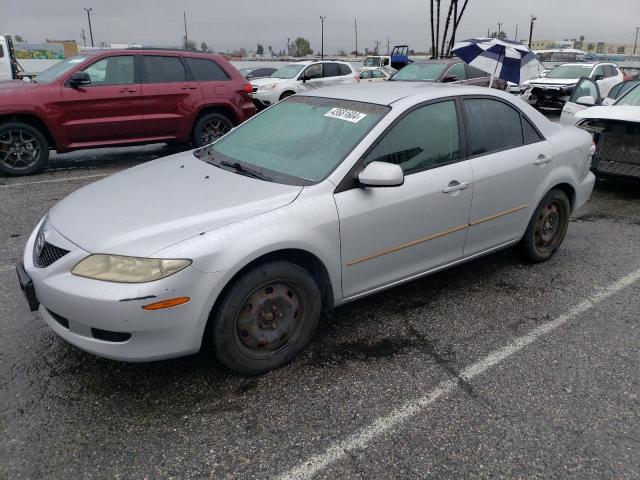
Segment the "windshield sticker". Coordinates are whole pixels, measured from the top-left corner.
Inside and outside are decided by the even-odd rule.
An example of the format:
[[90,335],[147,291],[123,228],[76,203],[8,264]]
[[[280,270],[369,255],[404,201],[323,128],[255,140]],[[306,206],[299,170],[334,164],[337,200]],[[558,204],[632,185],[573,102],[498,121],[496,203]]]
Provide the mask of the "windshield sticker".
[[357,123],[367,116],[366,114],[351,110],[340,108],[333,108],[323,116],[327,117],[339,119],[347,121],[353,123]]

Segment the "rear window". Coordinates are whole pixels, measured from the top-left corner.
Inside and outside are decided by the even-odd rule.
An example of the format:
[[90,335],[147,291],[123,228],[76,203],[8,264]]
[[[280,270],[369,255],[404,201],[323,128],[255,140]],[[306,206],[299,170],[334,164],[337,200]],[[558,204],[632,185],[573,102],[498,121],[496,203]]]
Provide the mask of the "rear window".
[[352,73],[351,69],[346,65],[344,64],[339,64],[340,74],[341,75],[348,75]]
[[329,77],[340,76],[340,72],[339,65],[335,63],[327,63],[323,64],[323,77]]
[[394,81],[436,81],[447,67],[447,64],[441,63],[415,63],[406,66],[396,73],[391,79]]
[[172,56],[144,56],[143,67],[143,81],[146,83],[163,83],[182,82],[186,81],[186,73],[184,67],[180,58]]
[[185,57],[185,60],[196,81],[218,81],[229,80],[230,78],[222,68],[217,63],[212,60],[206,59]]

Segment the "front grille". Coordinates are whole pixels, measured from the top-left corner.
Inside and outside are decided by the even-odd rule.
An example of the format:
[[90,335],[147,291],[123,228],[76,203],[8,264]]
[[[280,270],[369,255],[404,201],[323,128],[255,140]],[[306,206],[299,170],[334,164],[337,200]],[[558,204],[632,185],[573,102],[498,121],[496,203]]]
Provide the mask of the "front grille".
[[45,268],[49,266],[57,261],[68,253],[69,251],[56,246],[49,243],[45,241],[39,255],[34,246],[34,264],[36,267]]

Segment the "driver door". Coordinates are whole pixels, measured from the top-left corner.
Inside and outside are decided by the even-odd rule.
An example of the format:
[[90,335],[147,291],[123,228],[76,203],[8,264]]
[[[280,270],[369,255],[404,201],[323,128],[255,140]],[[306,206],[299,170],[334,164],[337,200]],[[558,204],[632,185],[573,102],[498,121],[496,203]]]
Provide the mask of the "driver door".
[[575,87],[569,99],[565,104],[562,110],[560,122],[569,125],[573,125],[577,119],[575,115],[580,111],[590,107],[601,103],[600,91],[597,83],[592,80],[584,77]]
[[300,87],[301,91],[304,91],[322,87],[324,83],[322,76],[322,64],[318,63],[314,63],[306,67],[300,75],[299,77]]
[[362,167],[373,161],[395,163],[402,167],[405,176],[403,185],[392,187],[363,187],[353,184],[336,190],[334,196],[338,211],[340,224],[343,293],[347,298],[403,280],[462,258],[470,211],[473,186],[472,172],[468,161],[463,160],[458,127],[458,113],[455,101],[447,100],[422,106],[407,113],[386,133],[360,162]]

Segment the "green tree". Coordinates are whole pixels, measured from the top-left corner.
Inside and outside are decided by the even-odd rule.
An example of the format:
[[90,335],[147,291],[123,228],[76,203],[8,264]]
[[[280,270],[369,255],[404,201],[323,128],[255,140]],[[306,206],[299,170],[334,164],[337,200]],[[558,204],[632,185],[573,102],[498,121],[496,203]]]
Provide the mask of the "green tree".
[[207,43],[203,42],[202,41],[200,48],[201,51],[205,53],[209,53],[210,51],[209,47],[208,47]]
[[273,56],[273,50],[272,46],[268,46],[269,56]]
[[264,53],[264,49],[263,45],[259,44],[257,45],[256,54],[259,55],[263,55]]
[[302,57],[308,55],[312,55],[313,51],[308,40],[302,37],[295,38],[293,45],[293,55],[298,57]]
[[197,45],[195,41],[190,39],[188,39],[185,37],[183,37],[183,48],[187,50],[195,50],[197,49]]

